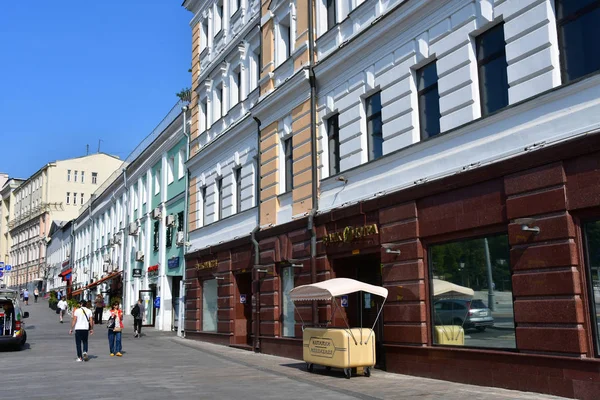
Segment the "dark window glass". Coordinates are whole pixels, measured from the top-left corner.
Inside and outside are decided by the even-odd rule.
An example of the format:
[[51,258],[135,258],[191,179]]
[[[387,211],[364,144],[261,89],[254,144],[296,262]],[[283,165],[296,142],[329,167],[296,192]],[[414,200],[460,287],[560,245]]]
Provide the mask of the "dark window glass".
[[293,153],[292,138],[290,138],[284,141],[285,170],[285,192],[289,192],[289,191],[293,190]]
[[326,0],[327,14],[327,30],[331,29],[332,28],[336,25],[336,0]]
[[206,102],[202,102],[202,111],[203,113],[205,126],[204,127],[205,130],[208,130],[209,125],[208,124],[208,111],[207,104]]
[[236,0],[236,10],[239,10],[241,7],[241,0]]
[[202,223],[203,225],[206,224],[207,199],[206,194],[207,189],[206,186],[205,186],[200,189],[202,201]]
[[184,229],[184,212],[182,211],[177,214],[177,230],[178,232],[182,232]]
[[221,117],[224,117],[226,113],[225,106],[224,88],[222,85],[220,89],[219,88],[220,95],[219,102],[220,100],[221,113]]
[[287,50],[287,57],[288,59],[291,55],[292,44],[291,27],[289,26],[287,26],[287,43],[288,41]]
[[369,161],[370,161],[380,158],[383,154],[382,118],[381,111],[381,104],[380,91],[366,99],[367,132],[368,138]]
[[216,180],[216,193],[217,197],[215,215],[215,219],[217,220],[221,219],[222,213],[223,196],[222,187],[222,178],[220,178]]
[[440,114],[438,84],[438,80],[436,63],[432,62],[417,71],[417,84],[419,103],[419,117],[421,134],[421,138],[424,139],[434,136],[440,133]]
[[516,348],[514,315],[513,310],[512,279],[508,239],[505,234],[429,246],[429,257],[431,276],[431,296],[434,344],[513,349]]
[[168,226],[166,230],[166,248],[171,248],[172,246],[173,228],[172,226]]
[[329,175],[331,176],[336,174],[340,172],[339,133],[339,113],[327,119],[328,150],[329,152]]
[[596,354],[600,356],[600,221],[585,223],[585,233],[587,260],[587,270],[589,278],[589,289],[591,293],[590,297],[590,308],[595,337],[596,347]]
[[477,47],[477,54],[482,116],[488,115],[507,106],[508,100],[507,62],[506,60],[503,24],[499,24],[477,37],[476,41]]
[[558,29],[560,48],[561,65],[563,80],[566,83],[600,70],[600,52],[598,52],[596,39],[600,37],[600,0],[556,0],[557,25]]
[[238,213],[241,212],[242,208],[242,186],[241,171],[241,167],[234,169],[236,188],[236,210]]
[[159,249],[159,221],[155,221],[154,223],[153,240],[153,248],[154,252],[157,252]]
[[237,80],[238,98],[238,102],[241,102],[242,100],[242,85],[241,70],[237,72]]

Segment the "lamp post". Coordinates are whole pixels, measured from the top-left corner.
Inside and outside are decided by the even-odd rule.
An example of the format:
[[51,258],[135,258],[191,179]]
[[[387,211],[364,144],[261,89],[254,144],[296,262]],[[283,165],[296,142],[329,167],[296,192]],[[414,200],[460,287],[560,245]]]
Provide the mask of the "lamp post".
[[491,265],[490,257],[489,246],[487,238],[484,238],[484,248],[486,267],[487,271],[488,289],[488,306],[491,311],[495,311],[494,296],[493,279]]

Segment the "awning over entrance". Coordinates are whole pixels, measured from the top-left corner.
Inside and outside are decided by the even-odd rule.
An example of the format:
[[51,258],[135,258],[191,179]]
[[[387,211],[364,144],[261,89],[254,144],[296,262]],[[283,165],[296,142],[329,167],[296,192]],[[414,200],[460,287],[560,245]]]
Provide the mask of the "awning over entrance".
[[102,283],[119,275],[123,272],[122,271],[118,271],[110,274],[103,278],[98,281],[94,282],[86,287],[88,289],[90,289]]
[[71,273],[72,272],[72,268],[69,268],[65,269],[59,273],[59,276],[63,277]]

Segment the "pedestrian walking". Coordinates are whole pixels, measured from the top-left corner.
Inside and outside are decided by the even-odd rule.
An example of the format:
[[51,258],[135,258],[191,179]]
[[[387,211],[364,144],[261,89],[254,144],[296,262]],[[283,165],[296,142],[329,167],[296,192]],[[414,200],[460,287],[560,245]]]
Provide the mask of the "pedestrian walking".
[[102,324],[102,317],[103,311],[105,304],[103,296],[99,293],[96,297],[95,302],[94,323],[97,324]]
[[89,335],[93,335],[93,323],[91,310],[85,307],[85,301],[82,301],[80,307],[74,310],[69,334],[73,334],[75,331],[75,336],[77,357],[76,361],[79,362],[84,361],[88,361],[88,343]]
[[59,311],[59,319],[60,323],[63,323],[64,314],[65,314],[68,307],[68,303],[63,299],[60,299],[57,304],[57,307]]
[[39,291],[38,288],[35,288],[34,291],[34,302],[37,303],[39,295]]
[[122,345],[121,340],[123,325],[123,314],[119,307],[119,303],[115,301],[112,305],[110,312],[110,316],[107,322],[110,356],[122,356],[121,349],[122,351]]
[[142,322],[144,317],[145,309],[142,299],[138,299],[137,303],[134,306],[131,311],[131,313],[134,319],[134,337],[139,338],[141,335]]
[[23,296],[24,301],[25,305],[28,305],[29,293],[27,289],[24,289]]

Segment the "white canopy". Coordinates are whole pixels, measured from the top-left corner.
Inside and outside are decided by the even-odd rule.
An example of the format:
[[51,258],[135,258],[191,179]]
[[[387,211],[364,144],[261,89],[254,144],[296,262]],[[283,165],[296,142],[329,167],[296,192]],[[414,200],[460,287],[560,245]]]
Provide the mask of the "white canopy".
[[292,301],[330,300],[333,297],[353,293],[360,291],[367,292],[387,299],[388,290],[385,288],[368,284],[355,280],[347,278],[335,278],[329,280],[313,284],[299,286],[290,291],[290,297]]
[[454,284],[450,282],[437,279],[432,279],[433,283],[433,297],[456,298],[472,298],[474,295],[474,291],[470,288]]

